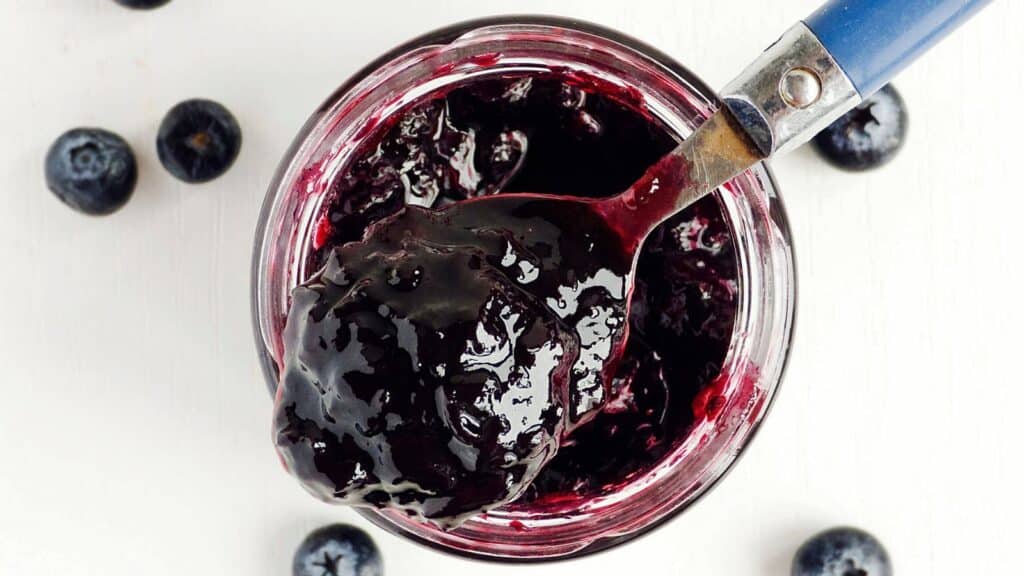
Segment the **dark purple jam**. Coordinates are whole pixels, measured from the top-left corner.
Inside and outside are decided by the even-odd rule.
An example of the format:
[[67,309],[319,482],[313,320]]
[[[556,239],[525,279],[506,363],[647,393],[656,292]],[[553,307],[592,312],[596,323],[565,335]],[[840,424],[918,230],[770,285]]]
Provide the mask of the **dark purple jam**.
[[325,499],[393,507],[449,525],[498,505],[561,506],[610,492],[652,466],[686,436],[695,418],[710,410],[705,389],[718,374],[730,340],[735,310],[736,264],[728,228],[715,199],[707,198],[661,225],[643,245],[635,284],[627,283],[632,260],[622,242],[585,204],[519,197],[477,203],[471,199],[508,191],[599,198],[621,193],[676,144],[671,135],[627,98],[573,78],[539,76],[475,82],[408,110],[379,133],[338,180],[325,205],[310,252],[311,268],[321,270],[295,291],[284,339],[286,356],[275,420],[278,448],[287,466],[310,491]]

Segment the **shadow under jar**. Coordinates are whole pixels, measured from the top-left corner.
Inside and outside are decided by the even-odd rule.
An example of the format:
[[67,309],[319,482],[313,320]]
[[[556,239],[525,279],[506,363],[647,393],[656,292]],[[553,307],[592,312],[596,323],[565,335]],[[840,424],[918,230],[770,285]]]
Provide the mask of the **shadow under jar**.
[[[387,54],[350,79],[314,113],[285,157],[269,190],[258,224],[252,275],[254,327],[267,385],[276,390],[283,353],[282,334],[289,310],[291,290],[316,273],[333,247],[361,238],[366,226],[410,204],[437,207],[480,195],[507,192],[531,192],[599,197],[617,194],[715,110],[714,93],[689,72],[656,50],[607,29],[568,20],[518,17],[465,23],[421,37]],[[726,473],[763,419],[780,381],[791,340],[795,283],[787,222],[770,173],[760,164],[662,225],[643,245],[631,304],[629,342],[611,385],[613,399],[596,418],[574,431],[520,499],[447,531],[392,509],[360,508],[371,521],[393,532],[446,551],[484,559],[524,561],[574,557],[625,542],[657,526],[695,501]]]

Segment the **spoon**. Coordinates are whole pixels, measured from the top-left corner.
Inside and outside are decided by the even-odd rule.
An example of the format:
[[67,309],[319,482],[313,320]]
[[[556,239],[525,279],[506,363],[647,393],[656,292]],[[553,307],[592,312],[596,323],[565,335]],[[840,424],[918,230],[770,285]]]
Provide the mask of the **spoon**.
[[722,91],[723,106],[621,194],[603,200],[521,193],[474,198],[437,211],[411,206],[371,226],[362,240],[335,249],[326,267],[295,292],[284,339],[289,343],[276,406],[277,444],[284,461],[311,491],[327,499],[361,505],[392,505],[446,527],[518,498],[572,430],[595,417],[614,394],[605,375],[613,373],[625,344],[637,255],[646,237],[660,224],[754,164],[797,147],[885,84],[893,75],[990,0],[833,0],[790,30]]

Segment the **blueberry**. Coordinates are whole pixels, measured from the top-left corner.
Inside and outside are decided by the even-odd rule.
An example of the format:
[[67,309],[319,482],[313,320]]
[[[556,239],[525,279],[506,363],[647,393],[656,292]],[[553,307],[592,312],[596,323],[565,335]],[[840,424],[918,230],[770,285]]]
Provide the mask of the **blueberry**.
[[379,552],[372,540],[365,532],[353,526],[341,524],[335,524],[320,528],[309,534],[300,545],[295,554],[293,562],[293,576],[380,576],[382,572],[382,564]]
[[904,102],[898,92],[890,84],[886,86],[836,121],[816,136],[813,141],[816,148],[826,160],[840,168],[853,171],[861,171],[879,167],[890,161],[903,146],[907,134],[908,118]]
[[46,156],[44,169],[47,186],[63,202],[78,211],[92,215],[103,215],[112,213],[119,209],[131,198],[137,181],[137,166],[134,154],[128,143],[118,135],[105,130],[94,128],[77,128],[64,133],[51,146]]
[[126,7],[136,9],[153,9],[167,4],[170,0],[114,0],[119,4]]
[[791,576],[891,576],[893,572],[888,553],[877,539],[866,532],[854,528],[842,527],[828,530],[813,537],[804,543],[796,553],[791,570]]
[[157,139],[157,149],[159,158],[164,167],[176,178],[189,183],[199,183],[213,180],[227,171],[238,156],[242,140],[241,130],[235,117],[221,104],[208,100],[194,99],[179,103],[168,112],[161,123]]

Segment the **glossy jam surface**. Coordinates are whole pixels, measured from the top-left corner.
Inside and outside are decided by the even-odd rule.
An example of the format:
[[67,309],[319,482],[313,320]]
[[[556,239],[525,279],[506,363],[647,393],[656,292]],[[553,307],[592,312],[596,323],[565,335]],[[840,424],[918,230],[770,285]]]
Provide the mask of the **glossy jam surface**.
[[411,206],[370,226],[364,239],[334,249],[322,273],[295,291],[286,334],[288,345],[277,429],[280,453],[313,492],[327,499],[398,507],[445,525],[518,498],[554,454],[563,435],[599,410],[607,400],[604,373],[613,373],[625,332],[628,282],[632,259],[588,203],[518,196],[499,196],[465,201],[437,211]]
[[[465,200],[501,192],[555,193],[596,198],[621,193],[676,142],[622,94],[608,96],[597,87],[566,78],[530,77],[478,82],[419,105],[396,118],[336,181],[310,250],[311,265],[322,271],[295,292],[286,334],[286,365],[276,411],[277,442],[285,462],[310,490],[323,498],[398,507],[425,518],[458,519],[510,501],[518,508],[571,506],[611,491],[654,464],[684,438],[694,419],[715,409],[706,392],[719,370],[732,334],[737,272],[728,229],[714,199],[705,199],[659,227],[643,246],[632,294],[626,281],[631,262],[617,237],[609,237],[581,203],[553,205],[522,199],[495,212],[491,203]],[[446,298],[454,281],[463,297]],[[565,229],[573,229],[573,242],[563,240]],[[631,297],[626,337],[626,299]]]

